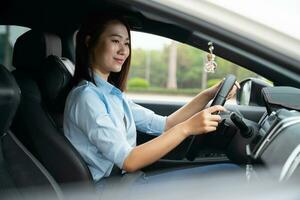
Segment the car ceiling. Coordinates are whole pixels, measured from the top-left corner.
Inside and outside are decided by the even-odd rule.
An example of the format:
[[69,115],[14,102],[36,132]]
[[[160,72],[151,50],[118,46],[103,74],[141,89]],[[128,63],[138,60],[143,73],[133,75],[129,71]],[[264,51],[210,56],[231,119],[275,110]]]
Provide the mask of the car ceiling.
[[[141,12],[131,8],[125,8],[108,0],[85,0],[83,4],[81,0],[66,1],[56,0],[39,1],[29,0],[24,1],[20,0],[12,0],[10,1],[5,1],[0,13],[0,24],[4,25],[6,24],[24,26],[33,29],[37,29],[49,31],[56,33],[65,33],[69,31],[73,32],[78,28],[81,21],[86,14],[92,12],[104,12],[108,10],[113,11],[121,12],[128,16],[130,25],[132,29],[144,32],[148,32],[164,36],[165,35],[185,43],[190,32],[187,31],[171,24],[163,23],[159,23],[144,16]],[[170,35],[170,33],[174,33],[174,35]]]
[[[45,28],[54,30],[58,31],[60,29],[65,25],[67,25],[67,27],[72,26],[78,22],[80,18],[84,13],[88,12],[89,7],[89,3],[80,4],[80,0],[68,1],[51,0],[47,1],[43,1],[25,0],[26,1],[18,0],[13,0],[9,1],[5,1],[3,8],[0,13],[1,17],[0,20],[1,24],[11,24],[25,26],[32,28],[44,29]],[[104,9],[104,3],[103,7],[100,7]]]

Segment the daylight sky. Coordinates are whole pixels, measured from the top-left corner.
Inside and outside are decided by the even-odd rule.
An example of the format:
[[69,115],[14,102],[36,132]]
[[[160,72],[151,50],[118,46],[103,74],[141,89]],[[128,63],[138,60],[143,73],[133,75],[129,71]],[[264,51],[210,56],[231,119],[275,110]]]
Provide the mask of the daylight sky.
[[137,32],[132,31],[131,34],[132,42],[132,48],[136,48],[151,49],[156,49],[154,50],[162,49],[164,45],[170,43],[171,40],[167,38],[162,37],[150,34],[148,34]]

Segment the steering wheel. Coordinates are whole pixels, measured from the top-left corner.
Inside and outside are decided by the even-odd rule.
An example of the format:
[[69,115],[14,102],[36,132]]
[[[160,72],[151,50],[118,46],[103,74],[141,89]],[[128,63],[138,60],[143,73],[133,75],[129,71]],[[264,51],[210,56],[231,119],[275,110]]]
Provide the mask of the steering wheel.
[[[234,75],[230,74],[226,76],[226,77],[219,88],[211,104],[211,107],[216,105],[220,105],[222,106],[225,104],[227,96],[235,84],[236,78]],[[198,153],[199,145],[198,147],[199,141],[199,140],[203,137],[199,135],[197,136],[193,135],[187,149],[186,154],[186,158],[191,161],[193,161],[196,157]]]

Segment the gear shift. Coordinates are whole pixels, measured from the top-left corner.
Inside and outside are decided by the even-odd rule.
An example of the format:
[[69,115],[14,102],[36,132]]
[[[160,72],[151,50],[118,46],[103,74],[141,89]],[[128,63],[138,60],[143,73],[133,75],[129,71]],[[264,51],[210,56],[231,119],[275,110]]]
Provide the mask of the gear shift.
[[248,138],[252,136],[253,135],[253,131],[252,128],[247,126],[243,120],[243,117],[242,117],[234,112],[233,111],[230,115],[230,118],[235,125],[240,129],[240,133],[244,138]]

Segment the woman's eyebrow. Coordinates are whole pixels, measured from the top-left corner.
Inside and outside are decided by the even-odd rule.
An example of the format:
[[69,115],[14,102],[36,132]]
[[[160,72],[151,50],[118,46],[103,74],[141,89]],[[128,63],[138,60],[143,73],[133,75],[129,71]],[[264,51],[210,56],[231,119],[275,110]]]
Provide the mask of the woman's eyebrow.
[[[113,36],[117,37],[124,38],[122,35],[118,34],[111,34],[110,37],[115,37]],[[129,40],[128,36],[125,40]]]

